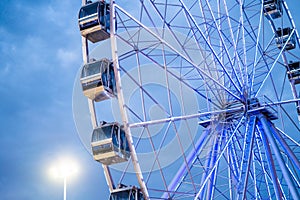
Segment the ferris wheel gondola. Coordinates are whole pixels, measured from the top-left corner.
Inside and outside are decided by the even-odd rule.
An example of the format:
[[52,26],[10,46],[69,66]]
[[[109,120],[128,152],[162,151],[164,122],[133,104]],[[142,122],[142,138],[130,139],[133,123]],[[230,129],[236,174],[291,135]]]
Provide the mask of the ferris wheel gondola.
[[296,44],[296,37],[294,33],[293,33],[291,28],[289,27],[287,27],[282,29],[280,28],[279,27],[276,31],[276,40],[277,46],[280,50],[285,44],[285,50],[291,50],[295,48]]
[[270,19],[275,19],[281,17],[282,13],[282,0],[264,0],[263,3],[265,16]]
[[111,193],[110,196],[109,200],[144,200],[143,195],[139,188],[138,188],[134,186],[126,186],[121,184],[118,188]]
[[300,62],[292,62],[288,64],[288,69],[287,73],[291,76],[289,78],[292,82],[293,80],[295,84],[300,84]]
[[110,37],[109,31],[110,27],[110,15],[109,4],[106,3],[102,1],[97,1],[95,2],[90,2],[87,4],[81,7],[80,12],[79,10],[78,20],[80,31],[82,36],[87,38],[90,41],[94,43],[97,42],[104,40]]
[[116,97],[115,90],[115,78],[113,70],[113,65],[108,59],[104,58],[100,60],[96,60],[88,63],[83,66],[81,74],[81,79],[80,79],[82,87],[83,92],[86,97],[97,102]]
[[99,162],[105,165],[109,165],[124,162],[129,160],[130,154],[127,140],[125,134],[124,130],[117,122],[111,123],[102,122],[101,125],[93,130],[91,145],[94,159]]

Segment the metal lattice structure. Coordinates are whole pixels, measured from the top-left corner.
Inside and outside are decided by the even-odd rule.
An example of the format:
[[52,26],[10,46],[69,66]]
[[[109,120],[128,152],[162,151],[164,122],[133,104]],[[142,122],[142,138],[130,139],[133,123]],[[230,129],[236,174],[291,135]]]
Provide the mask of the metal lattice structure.
[[[119,122],[125,132],[130,151],[130,159],[121,163],[112,165],[102,165],[111,194],[111,199],[271,199],[300,199],[300,128],[299,124],[300,108],[300,39],[290,12],[285,1],[277,0],[134,0],[130,1],[110,1],[109,28],[102,27],[103,34],[99,43],[110,42],[111,59],[114,69],[116,99],[119,106]],[[101,116],[96,116],[97,108],[104,112],[101,103],[88,98],[93,127],[97,128]],[[89,42],[85,34],[82,41],[84,63],[89,63]]]

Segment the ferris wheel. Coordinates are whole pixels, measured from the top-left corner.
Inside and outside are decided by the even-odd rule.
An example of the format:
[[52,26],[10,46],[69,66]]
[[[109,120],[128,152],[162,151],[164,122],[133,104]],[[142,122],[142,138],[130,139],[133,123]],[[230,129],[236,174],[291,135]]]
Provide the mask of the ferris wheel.
[[[89,138],[83,142],[102,166],[110,192],[110,200],[135,199],[300,199],[300,39],[291,14],[285,1],[281,0],[163,0],[101,1],[87,2],[83,0],[79,15],[79,26],[82,37],[83,57],[84,63],[78,80],[90,112],[92,131],[79,132],[81,138]],[[78,121],[83,115],[77,114]]]

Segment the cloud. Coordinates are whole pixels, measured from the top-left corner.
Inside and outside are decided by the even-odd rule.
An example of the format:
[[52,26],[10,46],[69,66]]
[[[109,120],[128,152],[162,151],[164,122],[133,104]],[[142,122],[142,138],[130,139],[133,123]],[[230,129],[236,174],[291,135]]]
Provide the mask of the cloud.
[[68,68],[72,67],[77,64],[79,68],[79,60],[78,58],[80,54],[79,53],[77,50],[69,50],[61,48],[59,48],[56,55],[58,60],[63,68]]

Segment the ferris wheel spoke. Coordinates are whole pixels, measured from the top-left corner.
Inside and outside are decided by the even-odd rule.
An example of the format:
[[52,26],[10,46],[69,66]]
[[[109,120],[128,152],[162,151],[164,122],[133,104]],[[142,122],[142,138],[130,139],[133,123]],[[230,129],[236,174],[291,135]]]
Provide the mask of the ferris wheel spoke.
[[[275,59],[275,60],[271,66],[269,70],[266,74],[259,87],[258,88],[256,95],[257,94],[258,94],[264,85],[267,79],[271,74],[278,61],[281,55],[282,57],[285,46],[286,48],[287,42],[283,45],[283,46],[282,48]],[[288,40],[290,40],[295,31],[295,30],[294,28],[291,32],[290,36],[289,36]]]
[[[169,122],[166,129],[164,133],[161,141],[159,147],[154,151],[158,151],[157,152],[155,156],[154,160],[158,160],[159,156],[165,141],[167,136],[167,134],[171,126],[171,122]],[[149,181],[150,177],[150,172],[149,174],[146,178],[145,180],[146,180],[145,182],[147,183]],[[154,170],[155,164],[155,162],[154,162],[151,167],[151,170],[150,171]],[[165,185],[166,190],[167,189],[167,185]],[[161,168],[160,169],[161,171]]]
[[[165,178],[164,173],[162,169],[162,167],[160,163],[160,161],[158,157],[159,152],[156,152],[160,149],[156,149],[154,143],[152,139],[151,134],[148,127],[145,128],[145,129],[148,135],[149,141],[151,147],[155,157],[153,162],[153,166],[154,166],[156,162],[157,163],[159,171],[161,176],[161,180],[163,181],[164,188],[167,188],[167,184]],[[148,178],[145,179],[148,180],[151,175],[151,170],[149,174],[148,173]],[[146,184],[147,186],[147,181]]]
[[282,137],[285,137],[287,139],[285,140],[290,140],[295,146],[296,147],[300,147],[300,140],[298,141],[295,140],[290,136],[283,131],[277,127],[276,126],[276,130],[280,132],[281,135],[282,133]]
[[246,81],[248,77],[247,78],[248,72],[248,67],[246,63],[248,63],[247,60],[247,54],[245,32],[245,27],[244,22],[245,24],[243,12],[244,8],[243,8],[244,6],[242,2],[244,0],[239,0],[240,16],[240,23],[241,33],[242,53],[243,57],[242,60],[244,64],[243,66],[245,69],[243,70],[244,74],[243,72],[242,76],[245,81],[243,86],[246,88],[248,87],[248,81]]
[[[181,80],[181,84],[183,84],[189,87],[193,90],[197,90],[196,91],[201,97],[205,98],[209,102],[217,107],[218,107],[212,100],[205,95],[198,91],[200,90],[197,87],[196,89],[188,83],[187,82],[182,80],[182,78],[178,76],[179,75],[173,73],[172,71],[168,71],[172,76],[173,77],[174,77],[179,80]],[[134,82],[140,87],[142,88],[142,85],[138,84],[135,80],[135,78],[130,75],[128,75],[132,80]],[[144,92],[151,98],[152,98],[151,95],[150,96],[148,92],[143,89],[143,93]],[[153,63],[155,63],[160,66],[160,64],[153,60],[152,59]],[[121,69],[127,74],[126,70],[123,68]],[[217,95],[216,93],[215,95]],[[166,110],[165,112],[167,112]]]
[[[175,25],[173,25],[173,21],[176,17],[179,18],[179,16],[175,15],[169,20],[170,19],[166,16],[165,17],[166,12],[162,13],[163,11],[160,12],[157,8],[156,10],[161,18],[165,20],[168,19],[168,21],[165,21],[165,23],[167,23],[166,29],[167,28],[172,32],[170,33],[174,33],[173,29],[178,28],[180,28]],[[196,50],[198,49],[201,54],[205,57],[203,53],[202,54],[203,50],[200,48],[199,43],[199,42],[196,36],[197,33],[192,29],[192,30],[188,27],[192,26],[192,24],[191,20],[188,20],[189,26],[186,27],[186,29],[193,32],[194,33],[190,36],[194,38],[195,38],[196,44],[195,42],[195,46],[197,46],[197,49],[194,50]],[[188,52],[184,50],[189,48],[187,47],[189,46],[185,47],[184,45],[185,44],[178,40],[176,41],[179,42],[183,48],[182,47],[183,51]],[[181,10],[182,8],[182,7],[179,3],[177,6],[177,4],[175,5],[171,5],[174,6],[179,7]],[[152,1],[153,5],[155,5],[159,4],[159,3]],[[185,13],[185,15],[187,19],[192,15],[186,15]],[[186,8],[185,12],[189,12]],[[189,58],[189,54],[185,54],[188,56]],[[236,81],[239,82],[238,78]],[[180,2],[181,4],[184,2]],[[217,74],[216,74],[217,76],[219,75]],[[175,37],[177,40],[176,36]],[[195,2],[194,4],[196,4]],[[182,26],[181,28],[183,28]],[[179,14],[179,11],[178,12]],[[184,15],[183,16],[184,18]],[[208,37],[209,39],[209,36]],[[230,62],[230,59],[229,60]]]
[[269,43],[266,48],[259,51],[260,54],[258,58],[256,58],[256,62],[253,63],[252,73],[249,74],[251,74],[251,78],[250,80],[251,82],[250,87],[250,91],[252,94],[256,94],[257,92],[257,88],[260,87],[263,80],[270,69],[270,67],[268,66],[272,65],[275,60],[276,59],[271,56],[267,55],[263,55],[266,54],[263,52],[273,51],[268,49],[272,46],[272,40],[274,40],[274,36],[269,42]]
[[[233,41],[229,41],[224,32],[221,31],[221,24],[222,26],[221,20],[223,16],[218,16],[219,24],[217,24],[217,20],[215,16],[211,7],[210,3],[206,0],[205,5],[206,6],[203,5],[202,1],[198,1],[199,3],[199,7],[203,17],[205,30],[203,31],[206,33],[209,44],[213,46],[211,36],[210,38],[209,30],[212,29],[216,30],[217,34],[218,35],[214,37],[219,37],[220,41],[219,48],[220,46],[220,52],[225,52],[224,56],[220,54],[219,56],[221,57],[223,64],[225,59],[226,60],[227,60],[231,68],[233,76],[237,82],[240,89],[242,87],[240,81],[233,64],[233,57],[232,59],[229,53],[229,48],[235,47],[233,43],[235,42]],[[209,11],[208,15],[212,16],[210,17],[212,18],[206,17],[207,16],[204,11],[205,10],[201,7],[205,7],[207,6]],[[220,15],[222,14],[220,10],[220,6],[218,4],[218,10],[217,14]],[[213,23],[212,25],[210,21],[214,22]],[[217,40],[219,38],[213,38]],[[226,45],[225,38],[227,42],[227,44]],[[229,12],[225,13],[228,14],[228,13]],[[210,32],[213,33],[213,31]],[[217,63],[214,64],[217,65]]]
[[[253,39],[253,44],[255,44],[255,48],[256,48],[254,57],[252,75],[250,89],[251,92],[253,92],[254,82],[253,83],[254,80],[263,79],[260,81],[256,81],[256,85],[259,85],[261,88],[268,77],[269,75],[272,83],[273,89],[275,91],[277,99],[279,98],[278,96],[276,87],[273,80],[272,73],[271,73],[275,64],[279,64],[284,66],[284,64],[281,64],[279,60],[280,55],[284,55],[285,52],[281,52],[278,54],[277,50],[269,49],[271,45],[274,40],[275,35],[269,39],[269,43],[264,50],[262,46],[259,42],[265,38],[264,30],[261,31],[261,24],[263,23],[263,19],[262,12],[260,12],[260,16],[258,22],[258,26],[257,30],[252,28],[257,26],[253,24],[255,20],[253,20],[249,19],[248,15],[246,12],[247,9],[252,9],[252,6],[250,6],[244,10],[245,17],[246,15],[247,23],[249,24],[250,30],[247,34],[252,41]],[[275,28],[273,28],[273,33],[275,32]],[[263,35],[263,38],[260,38],[260,35]],[[275,51],[277,57],[273,57],[275,56]],[[259,67],[260,62],[261,63],[261,67]],[[272,51],[274,55],[271,54]],[[252,49],[250,48],[248,47],[248,49]],[[260,90],[259,88],[258,91]]]
[[[195,144],[195,148],[188,154],[186,158],[187,162],[183,162],[179,169],[178,168],[177,172],[170,183],[167,191],[171,193],[177,192],[183,182],[182,181],[178,182],[179,180],[183,180],[188,176],[187,169],[190,169],[192,164],[198,160],[197,154],[200,152],[210,138],[209,131],[210,130],[205,130],[201,135]],[[162,196],[162,198],[166,198],[168,195],[169,194],[165,192]],[[200,165],[202,166],[201,162]]]
[[[272,75],[272,71],[275,64],[277,64],[285,66],[285,64],[281,64],[278,59],[281,54],[284,57],[285,52],[278,52],[277,48],[273,48],[273,43],[276,35],[275,33],[276,29],[273,25],[271,29],[274,35],[272,37],[266,38],[266,34],[265,27],[262,27],[263,21],[263,15],[262,17],[263,12],[260,12],[258,21],[258,26],[252,23],[257,23],[255,20],[251,20],[255,15],[250,14],[250,17],[247,13],[251,13],[253,8],[259,6],[259,11],[263,10],[262,5],[259,5],[255,2],[251,2],[255,5],[249,5],[245,6],[244,13],[249,29],[247,32],[250,40],[253,40],[253,44],[256,48],[253,61],[253,69],[250,87],[251,94],[252,92],[257,90],[253,90],[255,85],[255,88],[263,86],[266,79],[270,76],[272,82],[273,80]],[[269,40],[269,42],[264,49],[260,42],[265,40]],[[273,84],[273,89],[276,90],[276,88]],[[268,21],[273,24],[273,20]],[[253,84],[256,79],[256,85]],[[251,46],[247,48],[251,50]],[[262,38],[259,36],[262,35]]]
[[[206,77],[205,80],[210,81],[233,96],[236,100],[240,98],[230,90],[227,88],[222,84],[220,84],[220,81],[212,77],[209,73],[198,67],[198,65],[189,60],[187,57],[179,52],[167,42],[159,36],[157,35],[149,29],[136,20],[132,18],[133,17],[128,14],[124,13],[124,16],[125,15],[131,19],[136,24],[135,27],[139,27],[143,29],[145,31],[150,34],[153,39],[151,40],[153,41],[157,40],[157,42],[162,42],[164,46],[169,48],[168,49],[169,51],[174,52],[174,55],[179,56],[183,59],[184,59],[186,63],[190,65],[190,67],[196,68],[199,72],[201,72],[200,76],[202,76]],[[163,63],[158,63],[154,57],[147,53],[142,51],[138,51],[141,53],[151,61],[155,63],[162,68],[164,68],[165,67],[161,64]],[[135,44],[130,44],[126,38],[121,38],[121,36],[117,36],[129,45],[134,49],[135,48]],[[186,81],[181,78],[168,71],[171,74],[179,80],[185,83],[185,82]],[[126,12],[124,11],[120,10],[123,12]],[[186,83],[188,86],[189,84]]]
[[[181,84],[182,83],[187,86],[193,90],[195,90],[198,94],[204,98],[205,98],[210,102],[216,106],[218,106],[212,102],[212,100],[205,95],[200,92],[202,91],[198,89],[200,88],[193,88],[195,87],[186,82],[193,80],[190,78],[184,78],[188,81],[183,80],[181,76],[180,78],[177,74],[174,74],[174,72],[168,70],[168,73],[172,75],[172,77],[174,77],[179,80],[181,80]],[[155,64],[160,67],[162,68],[164,67],[153,58],[149,58],[147,54],[146,54],[142,51],[138,52],[141,54],[142,54]],[[137,85],[141,86],[135,79],[135,77],[133,77],[127,73],[126,69],[125,69],[121,67],[121,68],[132,80]],[[121,56],[121,61],[127,57],[129,57],[131,56],[127,54],[123,56]],[[207,85],[204,82],[203,86]],[[218,96],[216,93],[215,96]],[[200,87],[202,87],[201,85]],[[132,46],[133,48],[133,45]]]
[[[262,25],[263,23],[264,18],[263,13],[263,5],[258,6],[260,11],[261,11],[259,14],[258,25],[257,25],[253,23],[257,23],[255,19],[257,14],[253,13],[250,13],[253,15],[249,16],[248,15],[246,11],[247,10],[256,9],[257,5],[254,1],[253,4],[255,5],[247,5],[243,12],[244,15],[246,19],[247,24],[249,28],[249,30],[245,30],[247,33],[248,38],[253,41],[252,47],[247,47],[248,51],[253,49],[251,48],[255,48],[255,52],[253,56],[254,57],[249,58],[253,60],[253,61],[249,67],[249,74],[253,73],[252,74],[252,76],[251,81],[249,87],[249,92],[252,93],[253,91],[253,84],[256,77],[255,76],[257,72],[259,72],[257,77],[258,77],[267,72],[263,72],[269,69],[264,70],[263,71],[261,67],[258,71],[255,66],[256,66],[260,59],[264,58],[263,56],[265,53],[262,46],[261,47],[260,41],[262,40],[261,35],[263,35]],[[266,65],[267,67],[268,69],[268,65]]]
[[165,79],[167,90],[167,95],[169,107],[169,111],[172,117],[174,115],[173,108],[171,101],[171,93],[169,80],[169,76],[167,68],[166,60],[165,55],[164,46],[162,46],[163,50],[162,48],[163,63],[165,75],[166,79]]
[[[179,0],[190,22],[189,22],[192,30],[196,38],[200,38],[204,40],[203,42],[198,40],[196,40],[200,43],[204,43],[208,47],[210,52],[212,53],[214,60],[216,60],[216,64],[220,65],[224,73],[230,82],[237,92],[241,93],[241,92],[240,88],[236,85],[234,81],[240,82],[238,80],[234,80],[231,76],[228,70],[224,65],[219,58],[219,57],[209,40],[208,37],[206,37],[205,33],[201,29],[197,23],[194,16],[192,15],[186,5],[183,1]],[[193,28],[194,27],[196,28]]]
[[[215,163],[214,164],[215,158],[215,148],[217,141],[216,141],[217,139],[215,135],[211,140],[212,140],[211,145],[208,152],[205,156],[206,156],[206,158],[204,166],[204,172],[202,174],[202,178],[200,184],[201,185],[203,185],[203,183],[207,177],[210,170]],[[209,187],[211,183],[212,180],[214,180],[214,175],[215,173],[213,172],[210,179],[204,189],[199,196],[200,199],[204,199],[205,193],[205,192],[209,190]],[[209,193],[205,194],[208,195],[208,194]],[[211,192],[213,191],[209,191]],[[211,190],[211,187],[210,189]]]
[[234,65],[236,62],[237,68],[238,69],[237,71],[234,67],[233,69],[235,70],[235,74],[240,73],[238,74],[243,74],[241,65],[241,61],[238,54],[237,49],[237,42],[236,42],[234,37],[233,26],[231,20],[232,20],[230,16],[228,7],[226,1],[227,0],[223,0],[224,7],[225,11],[225,15],[227,20],[228,26],[229,31],[231,40],[233,47],[234,51],[233,52]]

